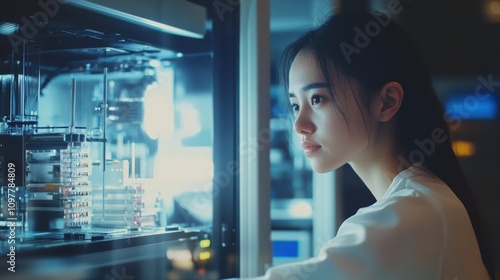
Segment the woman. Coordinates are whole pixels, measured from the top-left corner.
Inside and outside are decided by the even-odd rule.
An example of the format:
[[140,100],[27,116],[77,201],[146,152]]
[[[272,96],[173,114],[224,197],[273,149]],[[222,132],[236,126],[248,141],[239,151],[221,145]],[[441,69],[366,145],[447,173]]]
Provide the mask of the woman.
[[310,160],[313,170],[321,173],[337,169],[346,163],[350,164],[378,201],[360,210],[340,226],[337,236],[323,246],[318,256],[307,261],[275,267],[267,271],[266,279],[493,279],[492,260],[487,252],[488,245],[471,191],[451,147],[450,134],[441,106],[434,92],[428,75],[415,45],[404,31],[387,17],[377,13],[339,14],[331,16],[322,26],[312,30],[290,45],[284,52],[281,65],[284,82],[295,117],[294,130],[300,135],[305,154]]

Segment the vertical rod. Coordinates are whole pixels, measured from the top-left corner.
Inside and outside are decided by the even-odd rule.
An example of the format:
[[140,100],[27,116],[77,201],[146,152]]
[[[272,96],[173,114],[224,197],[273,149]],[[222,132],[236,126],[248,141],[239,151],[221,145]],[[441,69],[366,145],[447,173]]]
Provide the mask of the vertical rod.
[[73,134],[74,132],[75,126],[76,108],[76,78],[73,78],[72,81],[72,97],[71,112],[71,116],[70,133]]
[[108,99],[108,69],[109,68],[105,67],[103,77],[103,131],[103,144],[102,167],[102,219],[104,222],[105,212],[105,188],[106,154],[106,144],[107,140],[106,135],[107,117]]
[[40,68],[41,60],[41,48],[38,48],[37,51],[37,80],[36,78],[37,84],[37,88],[36,107],[35,119],[37,123],[38,126],[39,107],[40,98],[41,88],[40,78],[41,72],[41,66]]
[[[70,183],[69,183],[71,187],[74,187],[73,175],[74,169],[74,150],[75,146],[74,139],[75,130],[76,100],[76,78],[72,77],[71,100],[71,105],[70,110],[71,110],[70,114],[71,114],[69,130],[69,139],[70,139],[68,148],[69,150],[69,161],[70,159],[69,168],[70,174],[69,176],[71,179]],[[66,220],[65,225],[66,230],[68,230],[70,226],[68,220]]]
[[108,68],[106,67],[104,68],[103,81],[103,124],[102,122],[103,128],[102,127],[103,135],[103,164],[103,171],[105,171],[106,167],[105,168],[106,156],[106,129],[107,123],[108,93]]
[[270,84],[270,65],[266,62],[270,60],[269,42],[270,34],[269,24],[270,16],[270,0],[251,0],[249,1],[240,1],[240,13],[239,74],[238,113],[239,143],[253,143],[260,148],[251,150],[249,155],[240,155],[239,160],[239,212],[240,268],[240,278],[250,278],[264,274],[266,270],[272,263],[272,255],[270,235],[271,231],[270,206],[271,197],[270,190],[270,164],[269,157],[270,143],[253,137],[263,131],[269,131],[270,111],[270,100],[269,96]]
[[132,185],[134,188],[135,184],[135,166],[136,162],[135,155],[135,142],[132,142],[131,145],[131,173]]
[[20,121],[23,122],[25,121],[25,105],[26,85],[25,85],[27,78],[27,72],[26,68],[27,60],[26,62],[27,56],[27,44],[25,40],[23,43],[22,68],[22,72],[21,79],[20,85],[21,83],[20,94],[21,96],[19,112],[21,119]]
[[18,79],[17,69],[15,68],[16,63],[14,62],[16,61],[15,50],[12,50],[12,64],[11,62],[12,77],[10,89],[10,114],[9,119],[11,122],[14,121],[14,116],[16,92],[18,89],[16,86]]

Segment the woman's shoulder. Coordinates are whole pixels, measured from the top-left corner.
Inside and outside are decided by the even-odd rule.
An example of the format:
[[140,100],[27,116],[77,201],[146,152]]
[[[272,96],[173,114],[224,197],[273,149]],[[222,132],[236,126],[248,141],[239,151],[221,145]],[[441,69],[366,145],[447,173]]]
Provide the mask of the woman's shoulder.
[[447,184],[444,182],[437,176],[423,167],[418,165],[414,165],[396,175],[383,198],[382,201],[389,200],[400,197],[418,197],[422,202],[435,203],[444,203],[461,204],[459,200]]
[[[462,275],[469,276],[482,269],[475,239],[466,211],[455,196],[441,189],[448,186],[434,176],[423,174],[406,174],[411,176],[400,177],[392,192],[372,205],[359,210],[356,214],[344,221],[337,232],[337,236],[325,244],[322,250],[325,258],[340,260],[362,270],[366,270],[366,275],[391,275],[383,279],[409,279],[405,275],[416,275],[414,279],[454,279],[455,275],[460,275],[460,279],[472,279]],[[473,259],[467,263],[469,258]],[[351,264],[350,260],[356,263]]]
[[359,209],[357,213],[345,221],[344,224],[351,225],[369,224],[376,228],[382,228],[389,237],[391,232],[399,235],[399,231],[404,231],[410,236],[421,236],[432,235],[436,237],[442,237],[449,220],[464,219],[468,218],[465,209],[459,200],[445,183],[433,174],[425,170],[418,168],[410,168],[402,172],[395,177],[384,197],[370,206]]
[[470,221],[464,206],[449,187],[439,178],[425,169],[408,169],[396,176],[384,197],[368,207],[362,208],[354,215],[344,222],[339,232],[355,228],[363,228],[366,233],[381,233],[373,235],[374,238],[386,240],[386,242],[398,241],[407,242],[411,241],[419,243],[433,244],[438,247],[449,239],[449,234],[455,234],[465,227],[469,229]]

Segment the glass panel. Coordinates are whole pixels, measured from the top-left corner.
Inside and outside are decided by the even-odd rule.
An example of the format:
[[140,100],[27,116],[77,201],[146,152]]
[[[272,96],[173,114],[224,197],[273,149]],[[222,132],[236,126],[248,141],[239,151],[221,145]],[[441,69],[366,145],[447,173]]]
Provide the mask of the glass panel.
[[[180,60],[157,62],[152,60],[148,62],[138,61],[116,71],[107,73],[107,114],[103,114],[104,74],[77,73],[58,76],[48,83],[40,100],[41,112],[39,119],[39,127],[50,127],[67,126],[70,122],[70,101],[71,80],[76,79],[76,92],[77,106],[75,125],[88,128],[93,166],[91,181],[93,186],[94,216],[92,223],[94,228],[100,226],[135,229],[152,226],[165,226],[175,223],[189,226],[212,225],[211,203],[196,208],[193,201],[200,200],[197,196],[211,197],[211,182],[213,174],[212,149],[213,118],[210,64],[212,59],[208,56]],[[190,72],[193,66],[198,68],[205,63],[204,79]],[[138,207],[137,198],[141,199],[141,212],[130,210]],[[104,152],[106,161],[105,173],[103,178],[103,166]],[[126,199],[127,195],[128,202],[119,204],[118,200]],[[122,210],[128,210],[127,214],[118,214]],[[98,141],[106,137],[106,143]],[[106,186],[102,190],[103,179]],[[124,187],[129,189],[126,193]]]
[[[195,268],[201,268],[208,280],[214,272],[211,237],[213,218],[212,210],[213,146],[213,88],[212,57],[208,54],[190,56],[177,55],[170,59],[156,60],[133,56],[113,63],[84,63],[69,73],[41,72],[42,85],[36,126],[30,123],[30,131],[10,133],[6,127],[0,134],[2,162],[16,163],[19,182],[14,183],[18,206],[16,214],[19,230],[18,234],[28,240],[42,236],[56,240],[60,238],[82,240],[100,236],[108,240],[120,235],[140,233],[144,235],[179,231],[179,242],[168,247],[162,256],[167,261],[154,268],[157,273],[200,273]],[[7,226],[8,204],[3,205],[9,192],[7,183],[2,189],[1,226]],[[167,265],[171,266],[168,272],[160,270]],[[27,175],[22,177],[23,167]],[[9,170],[4,165],[1,170]]]
[[[166,8],[178,15],[188,16],[190,36],[185,37],[160,28],[150,19],[142,25],[128,15],[115,16],[117,11],[93,9],[87,5],[51,2],[42,4],[8,5],[9,15],[0,17],[0,27],[15,27],[0,31],[0,54],[3,62],[0,67],[0,235],[4,240],[11,233],[16,235],[16,252],[25,257],[18,259],[18,267],[31,267],[20,273],[19,278],[30,279],[42,274],[51,279],[70,274],[80,279],[107,279],[123,277],[146,279],[218,279],[217,268],[225,265],[215,259],[214,254],[234,256],[237,248],[234,242],[222,252],[217,251],[227,236],[222,227],[236,237],[234,222],[215,220],[221,225],[214,226],[213,199],[221,199],[226,190],[235,191],[234,181],[216,197],[211,193],[216,161],[236,160],[235,149],[224,148],[214,154],[214,128],[219,129],[221,115],[237,124],[236,113],[213,109],[214,92],[219,100],[234,98],[238,80],[236,74],[230,76],[220,68],[237,69],[237,30],[229,27],[238,20],[238,12],[226,14],[226,21],[210,22],[212,10],[200,4],[187,3],[179,4],[154,1],[140,7],[153,13]],[[225,139],[236,141],[237,130],[231,129]],[[228,219],[235,219],[235,211],[227,211]],[[218,67],[216,80],[214,73],[214,60]],[[5,241],[0,251],[10,249]],[[236,271],[236,263],[226,266]],[[15,231],[9,226],[15,218]]]

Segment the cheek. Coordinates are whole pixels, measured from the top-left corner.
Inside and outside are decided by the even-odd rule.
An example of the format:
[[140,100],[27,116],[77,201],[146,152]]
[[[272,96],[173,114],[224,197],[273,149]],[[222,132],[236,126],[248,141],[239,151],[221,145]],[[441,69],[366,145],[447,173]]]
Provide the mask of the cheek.
[[348,126],[344,117],[340,114],[330,114],[327,119],[324,120],[324,127],[325,129],[324,134],[328,141],[334,144],[345,144],[349,139],[352,132]]
[[325,120],[327,123],[325,132],[336,147],[336,149],[345,149],[346,151],[356,147],[366,146],[368,140],[367,127],[370,127],[370,124],[365,122],[360,114],[351,114],[345,113],[345,118],[340,112],[336,112],[329,117],[329,120]]
[[374,124],[370,118],[363,119],[362,115],[358,117],[356,121],[356,125],[350,126],[350,134],[351,140],[355,145],[361,149],[366,148],[369,144],[371,137],[372,139]]

